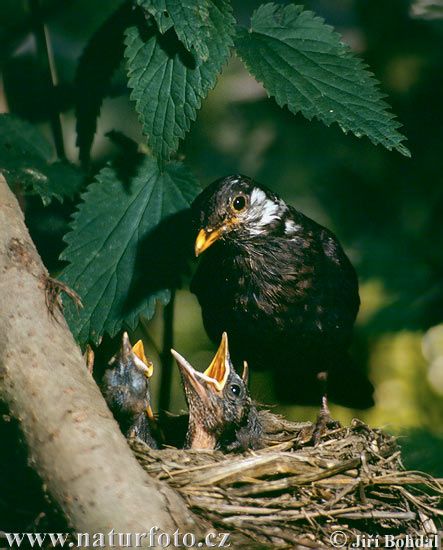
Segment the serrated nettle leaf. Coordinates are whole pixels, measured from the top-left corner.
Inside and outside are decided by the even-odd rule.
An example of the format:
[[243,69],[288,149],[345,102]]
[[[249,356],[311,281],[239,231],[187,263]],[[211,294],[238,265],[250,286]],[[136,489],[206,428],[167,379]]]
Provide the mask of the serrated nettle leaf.
[[0,116],[0,169],[12,189],[19,184],[25,193],[40,195],[42,202],[46,207],[54,197],[62,202],[65,197],[71,198],[80,191],[85,176],[78,168],[66,161],[49,162],[52,156],[52,147],[36,128],[28,122],[12,115],[6,114]]
[[351,131],[358,137],[365,135],[375,144],[381,143],[390,150],[394,148],[406,156],[410,156],[408,149],[401,143],[406,138],[397,131],[401,125],[389,110],[389,105],[382,99],[384,95],[378,90],[378,81],[366,69],[366,65],[354,55],[338,34],[320,18],[300,6],[290,5],[281,8],[274,4],[266,4],[259,7],[252,16],[250,29],[239,28],[236,40],[236,48],[248,69],[265,87],[269,95],[273,96],[280,106],[286,106],[295,114],[300,112],[310,120],[315,117],[328,125],[336,121],[344,132]]
[[[132,327],[136,326],[140,313],[150,319],[154,313],[156,300],[167,303],[170,296],[169,288],[161,287],[140,297],[130,310],[124,310],[130,291],[138,255],[147,238],[163,219],[188,207],[199,190],[199,185],[182,163],[169,163],[161,172],[155,159],[144,157],[133,176],[127,181],[121,178],[115,167],[109,165],[102,169],[83,197],[83,201],[74,217],[71,232],[64,238],[68,244],[60,259],[70,262],[59,277],[80,295],[84,308],[78,311],[68,304],[66,315],[74,335],[83,346],[89,339],[97,344],[106,330],[112,337],[121,329],[123,322]],[[150,275],[148,267],[143,275],[148,283]],[[164,249],[163,254],[171,253]]]
[[9,168],[2,170],[9,185],[20,183],[24,192],[33,195],[39,195],[42,201],[44,206],[48,206],[54,198],[62,202],[66,198],[73,199],[76,194],[80,192],[84,182],[84,174],[75,166],[66,161],[58,161],[48,165],[39,158],[34,157],[24,162],[17,160],[9,165]]
[[209,17],[209,10],[212,3],[210,0],[138,0],[139,5],[148,11],[155,19],[161,33],[165,33],[173,25],[179,39],[189,51],[194,48],[197,54],[202,60],[206,60],[209,55],[208,41],[217,31],[213,25],[211,29],[211,21]]
[[177,150],[179,141],[189,131],[191,121],[196,119],[196,111],[200,108],[202,99],[206,97],[208,90],[215,85],[217,76],[230,53],[230,48],[233,44],[234,22],[229,4],[223,0],[208,3],[208,28],[212,29],[205,42],[209,53],[207,61],[203,61],[192,51],[187,51],[172,28],[162,35],[153,21],[144,21],[144,28],[140,25],[129,28],[126,32],[125,45],[129,80],[128,85],[132,88],[131,97],[136,103],[136,109],[153,153],[162,161],[167,161],[172,153]]
[[[85,179],[83,172],[76,166],[65,160],[57,161],[49,165],[46,172],[49,184],[49,193],[47,189],[46,201],[51,201],[51,195],[53,195],[61,201],[63,201],[64,197],[72,200],[82,189]],[[34,189],[35,192],[41,195],[43,201],[43,195],[38,189]]]
[[156,2],[147,0],[138,0],[138,4],[149,13],[149,14],[153,16],[157,24],[159,31],[163,34],[173,27],[174,24],[172,19],[170,18],[169,14],[166,10],[165,2],[160,0]]

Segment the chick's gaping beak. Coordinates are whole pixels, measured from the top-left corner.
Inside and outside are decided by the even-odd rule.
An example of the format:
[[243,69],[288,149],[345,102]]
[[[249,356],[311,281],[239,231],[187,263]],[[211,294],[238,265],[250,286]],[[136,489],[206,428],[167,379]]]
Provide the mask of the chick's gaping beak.
[[147,359],[144,352],[143,342],[140,340],[133,346],[131,345],[128,334],[125,330],[123,334],[121,347],[117,355],[113,357],[109,363],[111,365],[116,359],[123,365],[133,364],[149,378],[152,376],[154,368],[152,362]]
[[204,251],[208,248],[220,237],[224,230],[223,226],[215,230],[207,229],[201,229],[199,232],[195,242],[195,256],[197,257]]
[[207,386],[204,382],[211,382],[211,380],[203,374],[195,370],[186,359],[173,349],[170,350],[175,359],[179,368],[185,388],[192,388],[206,405],[209,405],[209,400]]
[[227,333],[223,331],[222,339],[216,354],[210,365],[206,370],[204,374],[211,379],[216,390],[220,392],[224,389],[230,372],[230,364],[228,344]]
[[222,391],[226,384],[230,371],[230,363],[227,337],[226,333],[223,333],[222,340],[216,354],[209,367],[202,373],[194,369],[186,359],[173,349],[171,351],[179,367],[185,387],[192,387],[195,392],[199,395],[203,402],[209,405],[210,397],[209,393],[217,393]]
[[146,377],[149,378],[152,376],[154,369],[152,362],[147,359],[144,352],[144,348],[142,340],[138,340],[136,344],[132,348],[135,356],[134,358],[139,369],[143,371]]
[[[132,347],[130,344],[129,339],[127,332],[125,332],[123,336],[123,345],[126,346],[127,353],[131,355],[133,360],[135,364],[144,374],[149,379],[152,375],[154,370],[153,363],[147,359],[145,354],[142,340],[138,340],[136,344]],[[151,423],[155,422],[154,415],[150,403],[146,406],[146,412],[149,419]]]

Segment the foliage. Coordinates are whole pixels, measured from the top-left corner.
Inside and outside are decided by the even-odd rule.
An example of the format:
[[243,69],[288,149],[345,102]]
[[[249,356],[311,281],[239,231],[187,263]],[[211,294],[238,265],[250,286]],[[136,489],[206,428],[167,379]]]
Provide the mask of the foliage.
[[[146,24],[145,33],[151,37],[147,40],[143,39],[141,28],[133,27],[128,29],[126,39],[126,55],[128,62],[129,86],[134,89],[130,97],[136,101],[136,107],[149,143],[155,155],[164,160],[168,159],[171,152],[177,151],[179,138],[183,138],[190,127],[190,120],[194,120],[202,99],[206,97],[208,89],[215,85],[216,78],[228,56],[233,43],[234,21],[229,3],[219,2],[220,6],[210,1],[204,3],[171,1],[166,3],[159,12],[158,5],[163,3],[144,0],[139,3],[153,14],[162,36],[159,36],[153,21]],[[164,22],[164,15],[166,8],[170,18],[167,26]]]
[[[157,227],[164,218],[188,206],[197,193],[198,184],[182,163],[171,162],[161,172],[154,158],[145,157],[139,164],[134,175],[125,183],[114,166],[107,165],[101,170],[82,198],[82,202],[72,224],[72,232],[67,235],[68,246],[62,255],[62,259],[68,259],[71,263],[63,272],[62,279],[70,284],[82,297],[83,308],[82,315],[76,315],[75,309],[71,314],[71,327],[82,343],[90,339],[95,343],[102,339],[104,329],[114,335],[121,329],[123,321],[134,330],[138,322],[139,313],[150,319],[154,312],[156,299],[166,302],[170,299],[168,289],[162,288],[141,299],[134,308],[125,314],[124,305],[130,291],[138,250],[150,232]],[[149,270],[144,277],[149,278]]]
[[[84,170],[90,167],[91,149],[103,100],[110,90],[123,56],[127,71],[127,85],[149,147],[143,154],[125,151],[104,167],[92,167],[93,180],[82,195],[65,241],[68,245],[60,259],[68,263],[60,276],[81,295],[84,308],[80,311],[67,307],[66,315],[74,334],[83,347],[89,341],[99,343],[105,331],[114,336],[125,323],[134,329],[140,314],[149,319],[154,313],[156,300],[168,302],[170,288],[180,283],[179,275],[172,281],[166,274],[171,265],[156,258],[171,255],[171,245],[152,247],[152,240],[168,239],[164,224],[188,208],[198,189],[196,181],[184,165],[173,160],[208,92],[213,87],[233,47],[248,68],[280,106],[286,105],[294,113],[300,112],[309,120],[316,117],[327,125],[337,122],[342,129],[408,155],[396,121],[383,100],[375,78],[323,20],[300,6],[264,4],[253,13],[249,30],[237,24],[228,0],[127,0],[108,16],[91,37],[78,63],[73,89],[77,121],[77,143]],[[19,180],[34,193],[39,193],[46,205],[52,197],[75,196],[85,179],[67,161],[51,163],[52,149],[26,122],[7,116],[2,124],[9,124],[11,139],[2,147],[4,169],[10,182]],[[155,284],[147,283],[142,291],[137,273],[142,257],[146,265],[156,266]]]
[[54,197],[61,201],[66,197],[71,198],[82,188],[83,176],[76,166],[64,160],[51,162],[52,149],[49,143],[33,125],[12,115],[2,114],[0,118],[0,170],[13,190],[17,186],[22,186],[26,192],[40,195],[44,205],[48,205]]
[[347,45],[340,41],[340,35],[311,12],[303,10],[301,6],[290,5],[283,8],[272,4],[265,4],[255,11],[251,20],[251,28],[247,30],[240,27],[236,45],[239,53],[252,74],[263,83],[269,95],[274,96],[280,106],[286,106],[295,114],[300,111],[309,120],[316,117],[327,125],[337,122],[344,132],[350,130],[357,136],[367,135],[374,144],[381,143],[389,149],[395,148],[404,155],[410,156],[409,152],[401,143],[405,138],[395,130],[401,125],[393,121],[394,116],[385,109],[389,106],[382,100],[383,95],[377,90],[378,83],[368,71],[362,61],[353,55]]

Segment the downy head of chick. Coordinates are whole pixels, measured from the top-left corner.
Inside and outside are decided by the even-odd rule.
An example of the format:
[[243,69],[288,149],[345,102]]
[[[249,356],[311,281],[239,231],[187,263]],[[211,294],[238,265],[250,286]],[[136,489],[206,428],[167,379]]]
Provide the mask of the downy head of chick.
[[250,397],[247,386],[248,378],[248,370],[245,362],[242,378],[237,374],[230,359],[227,334],[223,333],[221,344],[213,360],[204,373],[196,371],[187,360],[174,350],[171,350],[179,366],[189,410],[189,423],[186,441],[186,448],[200,449],[245,450],[249,448],[256,448],[260,447],[261,426],[259,420],[257,410]]
[[157,444],[151,435],[150,422],[154,421],[150,401],[149,379],[153,373],[153,364],[145,358],[143,344],[140,339],[132,348],[127,332],[124,332],[121,346],[118,352],[109,362],[110,368],[106,370],[102,383],[103,393],[108,404],[126,437],[138,437],[153,448],[157,448]]

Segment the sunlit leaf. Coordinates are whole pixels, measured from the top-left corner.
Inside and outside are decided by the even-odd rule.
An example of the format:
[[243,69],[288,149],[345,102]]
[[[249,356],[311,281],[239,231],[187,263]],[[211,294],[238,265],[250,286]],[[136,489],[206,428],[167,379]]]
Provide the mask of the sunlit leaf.
[[189,51],[194,48],[197,54],[201,59],[206,60],[209,55],[208,41],[216,35],[217,31],[210,18],[209,13],[214,3],[210,0],[138,0],[138,3],[152,15],[154,16],[160,31],[163,33],[173,26],[179,39]]
[[358,137],[365,135],[375,144],[381,143],[389,149],[394,148],[407,157],[411,154],[401,142],[406,139],[397,130],[401,125],[388,110],[388,106],[378,88],[378,82],[359,58],[355,56],[337,33],[320,18],[300,6],[290,5],[281,8],[274,4],[266,4],[259,7],[252,16],[250,29],[239,28],[236,44],[237,50],[251,73],[263,83],[269,95],[273,96],[280,106],[286,106],[294,113],[300,112],[310,120],[315,117],[328,125],[336,121],[344,132],[351,131]]
[[165,34],[161,34],[153,20],[144,21],[144,25],[133,26],[126,31],[126,54],[129,79],[128,85],[132,88],[131,97],[136,103],[136,108],[150,147],[155,155],[164,161],[168,160],[171,153],[177,150],[179,141],[190,130],[190,122],[196,118],[196,111],[201,107],[201,99],[205,98],[209,89],[215,85],[217,76],[226,60],[233,42],[234,22],[229,4],[221,0],[217,2],[208,2],[208,26],[199,39],[206,44],[209,54],[207,60],[203,61],[195,52],[187,50],[179,40],[176,33],[177,29],[170,28]]

